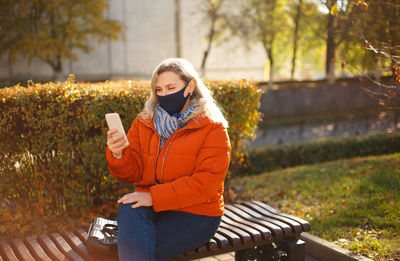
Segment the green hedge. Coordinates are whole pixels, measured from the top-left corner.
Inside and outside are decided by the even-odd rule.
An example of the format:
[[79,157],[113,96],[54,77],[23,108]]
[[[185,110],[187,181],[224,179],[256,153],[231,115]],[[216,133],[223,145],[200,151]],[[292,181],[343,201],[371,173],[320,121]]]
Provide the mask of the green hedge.
[[400,152],[400,133],[395,132],[393,133],[383,133],[349,137],[343,138],[333,138],[311,142],[307,142],[299,144],[291,144],[274,147],[260,148],[249,151],[246,159],[249,164],[241,168],[242,175],[251,175],[273,170],[283,168],[307,164],[312,164],[345,158],[360,157],[372,155],[379,155]]
[[[0,234],[12,230],[22,233],[28,230],[32,233],[32,226],[40,230],[46,223],[59,217],[69,216],[73,218],[82,216],[85,210],[109,200],[114,201],[128,189],[132,190],[132,186],[124,187],[109,174],[105,156],[107,126],[104,117],[107,112],[118,112],[127,131],[133,120],[143,107],[148,95],[149,81],[119,81],[94,83],[76,83],[72,76],[68,81],[61,83],[49,83],[41,84],[29,83],[27,87],[15,86],[0,90],[0,164]],[[257,111],[261,92],[254,82],[233,81],[206,81],[205,84],[209,86],[225,111],[230,124],[229,133],[232,144],[232,168],[237,168],[243,158],[243,141],[254,137],[256,127],[260,117]]]

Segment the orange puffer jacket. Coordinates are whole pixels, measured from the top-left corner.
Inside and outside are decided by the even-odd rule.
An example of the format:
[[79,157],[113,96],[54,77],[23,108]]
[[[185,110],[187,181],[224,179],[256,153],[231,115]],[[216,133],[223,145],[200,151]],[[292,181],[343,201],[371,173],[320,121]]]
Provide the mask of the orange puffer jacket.
[[146,192],[150,191],[153,201],[153,208],[156,212],[160,211],[171,210],[183,211],[201,215],[214,216],[222,216],[224,208],[223,192],[224,188],[223,182],[228,169],[231,149],[227,132],[225,127],[219,123],[212,122],[208,117],[197,115],[182,128],[173,133],[160,150],[160,135],[156,132],[153,120],[147,120],[137,116],[127,134],[130,145],[124,149],[122,159],[113,158],[111,151],[107,148],[106,156],[111,174],[120,181],[134,183],[137,191]]

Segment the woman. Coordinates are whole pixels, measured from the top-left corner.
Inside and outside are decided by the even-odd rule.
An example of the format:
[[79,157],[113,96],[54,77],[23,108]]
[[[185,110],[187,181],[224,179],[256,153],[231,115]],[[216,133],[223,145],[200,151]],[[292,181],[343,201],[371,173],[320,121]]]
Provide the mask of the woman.
[[227,130],[227,123],[211,95],[190,63],[183,59],[170,58],[163,61],[154,71],[151,83],[151,93],[143,110],[134,121],[127,135],[129,146],[125,145],[124,137],[114,129],[108,131],[106,156],[111,174],[118,180],[135,184],[136,191],[125,195],[118,200],[119,206],[117,219],[119,228],[118,245],[119,260],[161,260],[179,255],[202,245],[212,237],[220,224],[224,206],[223,195],[223,183],[228,168],[230,155],[230,146]]

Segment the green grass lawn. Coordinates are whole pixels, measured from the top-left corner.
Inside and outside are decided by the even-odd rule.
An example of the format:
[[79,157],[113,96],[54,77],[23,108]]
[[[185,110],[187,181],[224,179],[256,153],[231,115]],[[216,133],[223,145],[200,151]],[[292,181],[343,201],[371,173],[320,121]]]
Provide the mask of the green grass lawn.
[[253,199],[264,201],[282,212],[298,216],[310,222],[312,229],[311,233],[353,251],[364,255],[376,260],[398,260],[400,256],[400,153],[389,155],[349,159],[320,164],[303,166],[265,173],[255,176],[236,178],[232,179],[232,186],[237,201]]

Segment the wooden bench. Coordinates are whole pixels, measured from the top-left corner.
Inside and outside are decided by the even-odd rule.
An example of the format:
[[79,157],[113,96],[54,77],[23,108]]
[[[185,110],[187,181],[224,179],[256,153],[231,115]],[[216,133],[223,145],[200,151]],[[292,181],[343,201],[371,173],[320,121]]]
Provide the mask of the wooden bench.
[[[253,201],[239,204],[226,205],[225,212],[220,226],[216,234],[210,241],[199,248],[188,252],[171,260],[179,261],[184,260],[191,260],[235,251],[235,261],[254,260],[305,260],[305,242],[299,239],[301,232],[311,231],[309,223],[299,218],[282,213],[259,201]],[[34,237],[29,237],[22,239],[18,238],[0,241],[0,261],[7,260],[87,260],[93,261],[102,260],[116,260],[111,257],[94,257],[89,255],[85,247],[87,232],[81,228],[71,232],[44,234]]]

